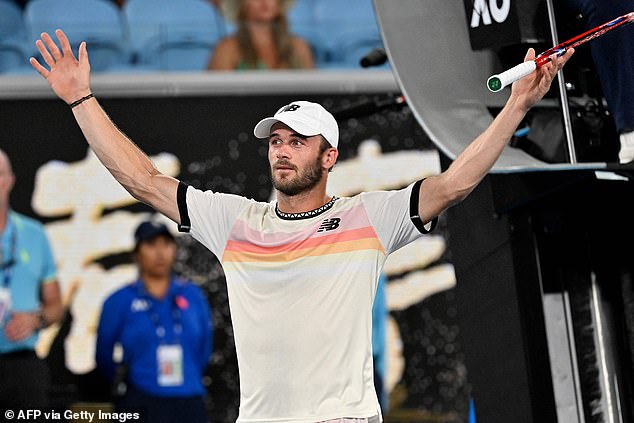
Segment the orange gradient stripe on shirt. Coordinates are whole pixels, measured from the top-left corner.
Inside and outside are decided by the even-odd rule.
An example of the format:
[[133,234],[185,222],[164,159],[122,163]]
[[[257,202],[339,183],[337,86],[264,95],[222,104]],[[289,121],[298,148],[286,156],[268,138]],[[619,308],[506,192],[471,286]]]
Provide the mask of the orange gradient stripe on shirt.
[[343,253],[366,250],[377,250],[384,254],[384,250],[372,226],[345,231],[330,235],[314,237],[298,242],[292,242],[276,246],[260,246],[245,242],[228,240],[223,257],[224,262],[232,261],[245,262],[279,262],[292,261],[304,257]]

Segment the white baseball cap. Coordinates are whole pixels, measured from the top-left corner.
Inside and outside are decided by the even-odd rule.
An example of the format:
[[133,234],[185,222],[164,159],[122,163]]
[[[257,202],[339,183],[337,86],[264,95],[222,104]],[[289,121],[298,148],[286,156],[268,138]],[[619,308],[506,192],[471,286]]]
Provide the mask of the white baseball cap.
[[254,127],[254,135],[258,138],[269,138],[271,127],[278,122],[282,122],[298,133],[305,136],[312,136],[321,134],[332,147],[337,148],[339,137],[339,132],[338,125],[333,115],[322,106],[320,104],[306,101],[294,101],[288,105],[284,106],[277,111],[274,116],[263,119]]

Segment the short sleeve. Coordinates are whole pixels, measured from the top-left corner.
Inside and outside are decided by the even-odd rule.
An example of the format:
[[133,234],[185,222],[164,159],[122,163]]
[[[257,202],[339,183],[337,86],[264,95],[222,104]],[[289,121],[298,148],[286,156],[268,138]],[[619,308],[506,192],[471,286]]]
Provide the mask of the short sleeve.
[[231,230],[240,213],[254,201],[236,195],[204,191],[188,186],[186,193],[186,201],[180,207],[181,221],[183,214],[187,216],[192,236],[204,245],[219,258],[221,257]]
[[387,191],[373,191],[360,194],[369,217],[378,235],[388,254],[393,252],[424,235],[422,234],[412,221],[410,214],[410,203],[412,195],[412,190],[415,184],[415,182],[407,187],[399,190]]

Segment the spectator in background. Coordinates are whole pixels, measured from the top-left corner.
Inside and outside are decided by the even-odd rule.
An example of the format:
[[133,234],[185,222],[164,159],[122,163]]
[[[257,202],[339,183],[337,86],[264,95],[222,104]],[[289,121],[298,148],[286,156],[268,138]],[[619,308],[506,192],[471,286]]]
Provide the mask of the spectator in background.
[[213,52],[208,65],[208,69],[213,70],[272,69],[306,69],[315,67],[311,49],[307,42],[301,38],[289,33],[286,13],[292,3],[288,0],[221,0],[221,10],[226,19],[237,24],[236,32],[220,41]]
[[36,355],[35,348],[40,330],[62,319],[63,309],[59,286],[56,280],[56,266],[48,239],[42,225],[36,221],[10,209],[9,198],[15,179],[8,156],[0,149],[0,409],[39,407],[48,406],[49,374],[47,364]]
[[375,388],[383,416],[387,415],[389,400],[388,393],[385,388],[385,381],[387,362],[386,333],[386,326],[389,313],[387,306],[387,276],[382,272],[379,279],[376,293],[372,309],[372,343],[374,374],[374,382]]
[[[140,408],[146,412],[144,416],[147,422],[203,423],[207,421],[204,398],[206,391],[201,381],[212,350],[213,328],[210,315],[210,306],[199,288],[191,282],[175,277],[172,272],[176,251],[176,244],[173,236],[165,225],[147,221],[140,224],[135,232],[134,258],[139,270],[139,278],[111,294],[104,302],[98,327],[96,353],[97,368],[111,381],[121,397],[115,399],[115,406],[122,411],[128,407]],[[122,359],[114,360],[116,344],[122,348]]]
[[[634,25],[611,32],[600,38],[593,41],[590,46],[593,59],[600,80],[607,105],[615,121],[617,131],[620,135],[620,141],[619,162],[624,163],[631,162],[634,158]],[[624,14],[634,11],[634,0],[566,0],[567,4],[575,11],[582,14],[585,19],[586,30],[590,29]]]

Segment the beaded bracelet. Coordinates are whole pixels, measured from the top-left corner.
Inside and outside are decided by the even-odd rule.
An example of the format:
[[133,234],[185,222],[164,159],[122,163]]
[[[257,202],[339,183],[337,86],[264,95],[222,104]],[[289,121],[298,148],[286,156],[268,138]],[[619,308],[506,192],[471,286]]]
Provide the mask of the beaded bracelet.
[[69,105],[71,109],[77,106],[87,100],[94,97],[94,96],[91,92],[91,94],[85,96],[73,102]]

